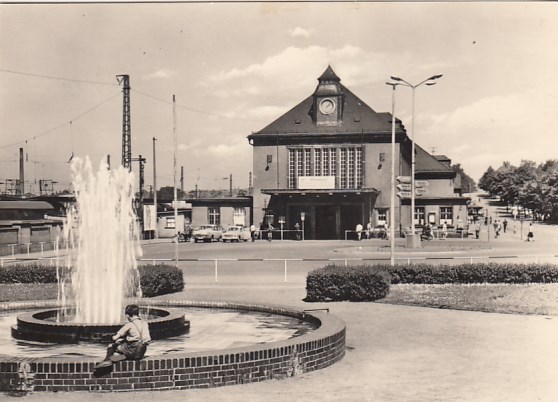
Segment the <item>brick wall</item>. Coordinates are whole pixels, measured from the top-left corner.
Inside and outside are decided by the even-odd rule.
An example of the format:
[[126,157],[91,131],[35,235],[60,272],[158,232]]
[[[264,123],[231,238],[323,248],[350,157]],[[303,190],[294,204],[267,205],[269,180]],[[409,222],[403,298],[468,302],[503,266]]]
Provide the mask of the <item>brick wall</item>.
[[[99,362],[89,359],[24,358],[0,355],[0,391],[118,391],[204,388],[285,378],[327,367],[343,358],[345,351],[345,323],[334,316],[321,312],[306,313],[284,307],[221,302],[198,302],[158,301],[154,304],[176,307],[230,308],[269,312],[297,317],[320,325],[315,331],[291,339],[246,347],[172,355],[151,356],[139,361],[126,361],[118,363],[96,377],[92,368]],[[0,309],[16,308],[18,303],[10,303],[10,307],[0,305]]]

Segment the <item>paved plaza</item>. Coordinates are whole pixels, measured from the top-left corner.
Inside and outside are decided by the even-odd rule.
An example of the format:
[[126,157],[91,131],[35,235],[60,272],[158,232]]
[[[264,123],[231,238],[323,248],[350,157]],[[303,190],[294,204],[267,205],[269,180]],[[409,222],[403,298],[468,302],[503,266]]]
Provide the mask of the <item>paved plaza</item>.
[[[184,269],[186,288],[182,293],[163,296],[168,299],[223,300],[278,304],[301,308],[327,308],[347,323],[347,351],[343,360],[325,369],[284,380],[202,390],[99,394],[89,393],[30,394],[19,399],[26,401],[73,401],[77,398],[86,401],[151,401],[154,397],[167,401],[438,401],[554,401],[558,399],[558,383],[554,380],[558,367],[558,349],[554,346],[558,330],[558,317],[502,314],[436,309],[373,303],[305,303],[305,280],[307,271],[324,265],[324,259],[355,262],[359,259],[388,258],[387,242],[380,240],[363,241],[283,241],[226,244],[218,243],[204,244],[178,243],[180,266]],[[556,263],[558,252],[558,227],[535,224],[535,242],[529,244],[509,231],[498,239],[431,241],[418,250],[406,249],[400,239],[397,244],[397,258],[439,258],[438,264],[472,257],[490,260],[534,261],[545,258]],[[143,247],[145,260],[174,259],[175,244],[167,240],[146,241]]]

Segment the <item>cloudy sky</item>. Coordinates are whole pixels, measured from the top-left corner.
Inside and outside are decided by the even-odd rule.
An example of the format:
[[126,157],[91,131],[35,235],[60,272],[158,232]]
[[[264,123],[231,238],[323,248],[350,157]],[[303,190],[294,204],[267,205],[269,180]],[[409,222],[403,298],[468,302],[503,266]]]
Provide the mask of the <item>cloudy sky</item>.
[[[391,112],[391,89],[384,84],[392,74],[415,84],[434,74],[444,74],[436,85],[416,89],[415,139],[424,149],[449,156],[454,163],[461,163],[467,173],[477,180],[490,164],[497,168],[505,159],[517,165],[523,158],[539,162],[558,157],[558,19],[557,4],[536,2],[489,3],[255,3],[33,5],[0,5],[0,180],[18,177],[18,153],[21,146],[27,154],[26,178],[38,192],[38,179],[52,179],[67,187],[70,155],[89,155],[96,163],[109,153],[113,164],[121,163],[122,95],[115,76],[128,73],[131,82],[132,154],[147,157],[146,186],[152,185],[152,137],[157,137],[157,184],[162,187],[173,183],[173,118],[172,95],[176,95],[177,158],[185,173],[185,188],[227,188],[230,173],[235,187],[248,187],[252,149],[246,138],[289,110],[314,91],[318,78],[330,63],[344,84],[377,112]],[[396,115],[411,127],[411,90],[400,86],[396,93]]]

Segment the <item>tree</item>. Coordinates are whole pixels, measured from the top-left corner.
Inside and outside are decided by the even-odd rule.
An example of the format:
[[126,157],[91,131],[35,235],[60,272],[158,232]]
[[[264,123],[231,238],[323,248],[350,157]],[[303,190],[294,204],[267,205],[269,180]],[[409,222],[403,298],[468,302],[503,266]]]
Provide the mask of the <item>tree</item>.
[[490,194],[493,195],[494,184],[496,177],[496,171],[491,167],[493,166],[489,166],[487,170],[485,172],[480,179],[478,184],[480,188],[486,191]]
[[[174,200],[174,187],[170,186],[164,186],[166,187],[161,187],[157,192],[158,201],[159,200],[163,201],[164,200]],[[177,189],[177,200],[182,200],[186,199],[186,194],[183,190]]]
[[458,163],[451,166],[451,168],[461,176],[461,187],[464,192],[468,192],[470,193],[476,190],[476,184],[474,180],[468,175],[466,174],[464,170],[461,166],[462,165]]

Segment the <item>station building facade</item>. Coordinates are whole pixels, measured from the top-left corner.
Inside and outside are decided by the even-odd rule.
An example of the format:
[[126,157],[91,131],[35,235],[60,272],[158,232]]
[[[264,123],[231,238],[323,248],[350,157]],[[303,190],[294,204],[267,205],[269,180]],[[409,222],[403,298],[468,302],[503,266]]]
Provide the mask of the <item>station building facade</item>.
[[[396,229],[403,231],[411,226],[410,199],[404,191],[396,200],[395,210],[390,212],[391,176],[391,114],[376,112],[342,84],[330,65],[318,79],[318,85],[313,93],[293,108],[262,129],[248,136],[249,143],[253,146],[253,223],[269,223],[277,228],[282,222],[285,229],[294,229],[297,223],[302,228],[306,239],[343,239],[347,230],[352,232],[359,223],[366,227],[369,222],[374,227],[389,223],[391,213],[395,214]],[[466,220],[468,198],[460,196],[458,175],[449,166],[447,158],[433,156],[415,143],[416,155],[415,179],[422,182],[421,193],[415,197],[415,224],[419,226],[425,224],[440,225],[445,221],[449,227],[457,227],[462,219]],[[401,121],[396,119],[395,163],[397,175],[403,180],[411,174],[411,154],[412,144]]]

